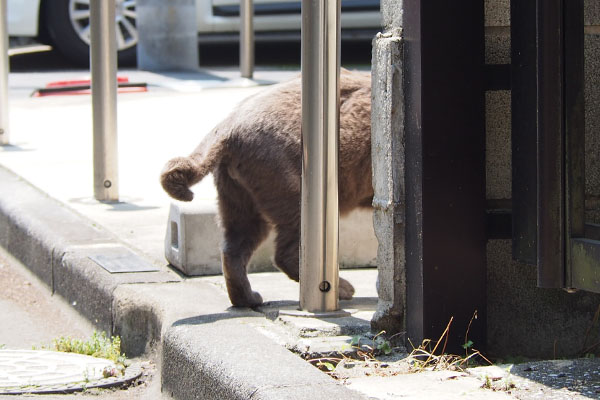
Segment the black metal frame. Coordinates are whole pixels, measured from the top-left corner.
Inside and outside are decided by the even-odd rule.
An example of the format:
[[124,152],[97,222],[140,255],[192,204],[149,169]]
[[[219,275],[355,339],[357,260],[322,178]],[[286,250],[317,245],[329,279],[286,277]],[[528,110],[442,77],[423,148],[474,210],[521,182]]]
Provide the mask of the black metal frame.
[[[416,344],[425,338],[438,338],[453,317],[452,330],[446,349],[450,351],[459,351],[469,328],[469,339],[481,347],[485,346],[486,296],[486,213],[485,190],[485,126],[484,9],[482,0],[461,1],[431,0],[426,3],[419,0],[404,0],[404,44],[406,124],[406,219],[407,321],[408,338]],[[468,328],[475,310],[479,318]]]
[[537,74],[536,35],[536,0],[524,0],[520,1],[511,1],[511,94],[512,130],[512,217],[513,257],[518,260],[530,264],[537,264],[537,156],[537,125],[536,121],[537,109],[537,85],[536,78]]
[[511,2],[512,63],[511,67],[512,89],[512,115],[513,185],[512,196],[513,258],[538,266],[538,286],[549,288],[577,288],[600,293],[600,230],[598,226],[585,223],[585,130],[584,107],[584,0],[522,0]]

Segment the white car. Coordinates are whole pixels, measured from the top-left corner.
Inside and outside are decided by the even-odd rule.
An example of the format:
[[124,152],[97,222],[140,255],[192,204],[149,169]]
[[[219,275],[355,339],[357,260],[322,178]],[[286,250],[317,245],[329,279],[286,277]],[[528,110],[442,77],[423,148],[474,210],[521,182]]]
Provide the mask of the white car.
[[[71,60],[79,64],[88,63],[89,45],[89,0],[8,0],[7,7],[9,36],[35,38],[40,41],[51,44]],[[254,8],[254,27],[257,40],[265,39],[274,40],[299,40],[301,21],[299,0],[253,0]],[[197,15],[199,39],[200,43],[234,42],[238,40],[239,22],[239,0],[197,0]],[[381,27],[380,0],[342,0],[342,39],[370,39]],[[125,64],[134,62],[136,54],[135,46],[137,42],[135,0],[116,0],[116,19],[119,55],[119,62]]]

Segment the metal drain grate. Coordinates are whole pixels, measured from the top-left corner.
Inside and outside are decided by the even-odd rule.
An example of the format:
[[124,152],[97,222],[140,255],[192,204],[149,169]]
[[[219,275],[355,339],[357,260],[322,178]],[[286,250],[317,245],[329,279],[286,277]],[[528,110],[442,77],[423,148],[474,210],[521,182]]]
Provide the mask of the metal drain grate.
[[88,257],[110,273],[122,273],[145,272],[151,272],[160,271],[160,269],[151,264],[128,249],[124,247],[116,247],[112,248],[106,248],[97,254],[88,256]]

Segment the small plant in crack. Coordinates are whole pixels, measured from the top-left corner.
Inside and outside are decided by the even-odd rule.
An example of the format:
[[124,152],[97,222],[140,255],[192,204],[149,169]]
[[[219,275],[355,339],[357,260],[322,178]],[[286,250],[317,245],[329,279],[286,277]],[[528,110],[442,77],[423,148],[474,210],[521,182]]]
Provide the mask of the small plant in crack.
[[52,346],[42,346],[42,349],[93,356],[99,358],[104,358],[114,362],[116,366],[115,372],[111,369],[108,373],[112,376],[121,375],[125,369],[126,359],[125,354],[121,353],[121,340],[119,336],[109,336],[104,332],[99,333],[94,331],[90,339],[85,340],[62,336],[53,340]]
[[453,321],[453,317],[451,317],[445,329],[437,341],[425,339],[417,348],[409,341],[413,349],[409,355],[411,363],[410,372],[420,372],[426,370],[463,370],[477,364],[476,360],[482,359],[491,365],[492,363],[474,348],[474,342],[468,339],[470,328],[473,320],[477,319],[477,311],[475,311],[469,323],[465,336],[465,342],[461,345],[465,351],[464,356],[445,353],[450,329]]
[[308,359],[309,362],[321,370],[327,373],[333,373],[338,364],[342,361],[358,360],[368,362],[377,362],[377,357],[381,355],[389,355],[395,350],[390,341],[392,337],[387,340],[384,336],[386,331],[382,331],[370,338],[359,335],[352,336],[348,345],[344,346],[337,352],[328,357],[317,357]]
[[504,377],[490,377],[487,373],[484,377],[484,382],[482,388],[491,390],[496,391],[504,391],[508,392],[517,387],[516,386],[511,377],[512,364],[506,368],[507,375]]

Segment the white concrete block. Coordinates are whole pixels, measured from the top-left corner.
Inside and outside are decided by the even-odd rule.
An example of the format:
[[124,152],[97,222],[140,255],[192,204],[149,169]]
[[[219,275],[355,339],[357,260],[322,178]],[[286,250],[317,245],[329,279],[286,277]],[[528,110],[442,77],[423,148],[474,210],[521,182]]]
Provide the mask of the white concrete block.
[[[175,202],[171,204],[165,239],[165,256],[169,263],[188,276],[212,275],[222,273],[220,249],[222,238],[222,232],[216,221],[217,208],[214,200],[196,200],[191,203]],[[376,262],[377,242],[373,228],[371,211],[355,211],[346,218],[340,220],[340,268],[375,266]],[[274,233],[272,232],[255,252],[248,266],[249,272],[270,271],[275,270],[272,263],[274,251]]]
[[165,238],[165,257],[171,264],[188,276],[221,274],[220,244],[222,239],[222,234],[216,223],[215,217],[217,212],[216,206],[214,202],[171,203]]

